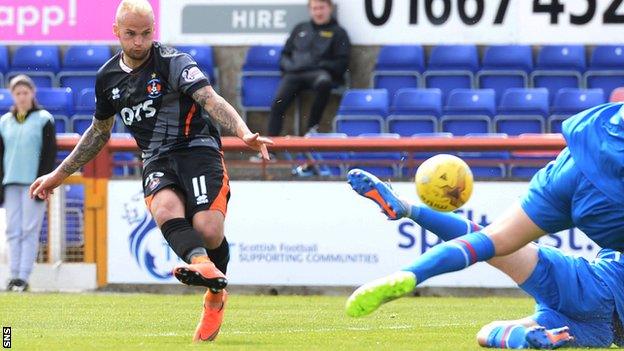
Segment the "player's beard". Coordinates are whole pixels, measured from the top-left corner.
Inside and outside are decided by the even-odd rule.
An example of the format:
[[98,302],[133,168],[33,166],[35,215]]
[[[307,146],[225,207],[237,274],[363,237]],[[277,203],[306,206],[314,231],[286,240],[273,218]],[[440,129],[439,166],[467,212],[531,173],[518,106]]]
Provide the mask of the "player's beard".
[[128,52],[124,52],[124,54],[133,60],[140,61],[144,60],[148,55],[149,53],[149,49],[148,49],[141,52],[138,52],[134,50],[129,50]]

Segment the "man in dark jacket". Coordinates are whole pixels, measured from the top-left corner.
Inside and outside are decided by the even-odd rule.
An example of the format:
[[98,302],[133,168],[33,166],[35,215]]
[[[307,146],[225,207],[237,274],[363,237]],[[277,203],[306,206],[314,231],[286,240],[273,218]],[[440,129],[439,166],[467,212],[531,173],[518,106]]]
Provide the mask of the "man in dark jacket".
[[281,132],[284,115],[288,107],[299,92],[306,89],[312,89],[317,93],[311,109],[307,132],[316,132],[332,88],[343,83],[343,77],[347,69],[351,45],[347,33],[332,16],[334,8],[332,0],[309,0],[310,21],[298,24],[291,33],[282,52],[280,63],[283,77],[271,109],[271,115],[268,130],[268,136],[277,136]]

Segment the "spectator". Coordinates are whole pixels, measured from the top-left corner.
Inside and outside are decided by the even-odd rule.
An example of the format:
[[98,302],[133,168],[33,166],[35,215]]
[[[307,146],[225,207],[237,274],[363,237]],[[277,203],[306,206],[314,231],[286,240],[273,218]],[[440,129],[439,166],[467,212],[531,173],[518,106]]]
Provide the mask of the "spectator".
[[35,96],[35,85],[27,75],[18,75],[11,80],[9,86],[14,104],[9,112],[0,117],[0,155],[3,159],[0,163],[0,178],[2,182],[0,188],[0,204],[4,202],[7,218],[7,226],[6,235],[8,244],[11,278],[7,287],[8,291],[22,292],[28,290],[28,280],[38,253],[39,236],[46,208],[44,201],[29,198],[29,186],[38,176],[48,173],[53,169],[56,156],[56,143],[54,121],[51,114],[38,106]]
[[310,113],[308,127],[308,132],[316,132],[332,88],[344,83],[343,79],[348,65],[351,44],[347,33],[332,16],[334,8],[332,0],[309,0],[308,4],[311,20],[297,25],[291,33],[282,52],[280,63],[283,76],[271,109],[271,114],[268,129],[268,136],[278,136],[281,131],[285,112],[298,93],[306,89],[313,89],[316,94]]

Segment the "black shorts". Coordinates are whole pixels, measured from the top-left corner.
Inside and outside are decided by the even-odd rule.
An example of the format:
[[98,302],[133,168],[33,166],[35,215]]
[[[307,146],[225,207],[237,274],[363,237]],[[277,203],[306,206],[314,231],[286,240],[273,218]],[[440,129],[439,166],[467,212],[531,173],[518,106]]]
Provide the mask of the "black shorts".
[[185,199],[185,217],[190,220],[197,212],[205,210],[216,210],[226,215],[230,192],[228,175],[223,162],[223,155],[220,151],[206,147],[194,147],[171,151],[159,158],[148,163],[143,170],[143,189],[146,203],[149,210],[154,194],[165,188],[172,188],[182,194]]

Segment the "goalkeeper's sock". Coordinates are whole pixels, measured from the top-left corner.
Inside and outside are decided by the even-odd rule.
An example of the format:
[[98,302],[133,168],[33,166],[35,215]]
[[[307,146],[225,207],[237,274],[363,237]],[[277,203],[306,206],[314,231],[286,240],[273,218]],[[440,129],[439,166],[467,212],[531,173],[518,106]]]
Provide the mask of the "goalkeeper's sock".
[[479,232],[475,232],[457,238],[453,240],[438,245],[427,251],[421,256],[411,265],[403,269],[403,271],[409,271],[415,274],[418,285],[430,277],[463,269],[477,262],[488,260],[495,256],[495,248],[493,243],[487,235]]
[[443,240],[448,241],[473,232],[481,230],[481,226],[455,213],[445,213],[436,211],[426,206],[412,205],[408,207],[410,210],[409,217],[423,228],[433,233]]
[[486,347],[506,349],[526,349],[530,347],[526,340],[527,328],[521,325],[508,325],[506,326],[498,326],[493,328],[487,338]]

